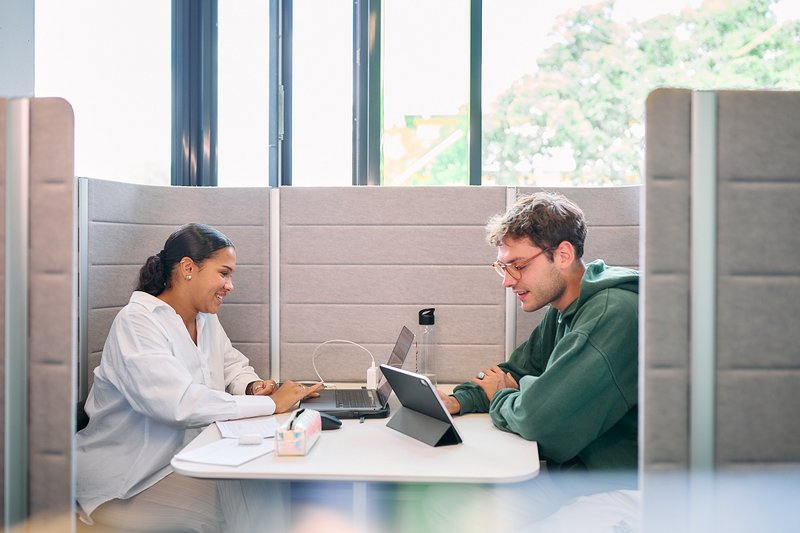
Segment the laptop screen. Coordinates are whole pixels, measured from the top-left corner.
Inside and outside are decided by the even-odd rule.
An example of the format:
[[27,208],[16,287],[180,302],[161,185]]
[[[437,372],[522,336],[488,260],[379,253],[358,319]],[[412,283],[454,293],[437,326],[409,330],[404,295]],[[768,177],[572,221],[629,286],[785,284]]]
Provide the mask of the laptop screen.
[[[405,360],[411,348],[415,336],[413,332],[404,326],[402,329],[389,358],[386,365],[396,368],[402,368]],[[379,399],[382,406],[386,405],[392,390],[391,386],[383,375],[377,388]]]

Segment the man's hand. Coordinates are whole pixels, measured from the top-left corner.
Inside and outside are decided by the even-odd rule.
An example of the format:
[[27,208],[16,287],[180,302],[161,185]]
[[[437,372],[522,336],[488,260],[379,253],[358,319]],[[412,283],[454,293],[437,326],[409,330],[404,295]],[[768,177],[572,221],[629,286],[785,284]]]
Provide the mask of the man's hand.
[[499,389],[510,388],[519,389],[519,386],[511,374],[504,371],[496,365],[481,372],[474,378],[470,382],[479,385],[486,395],[490,402],[495,394]]
[[446,408],[450,414],[458,414],[461,409],[460,405],[457,399],[453,396],[447,395],[443,393],[437,389],[436,391]]

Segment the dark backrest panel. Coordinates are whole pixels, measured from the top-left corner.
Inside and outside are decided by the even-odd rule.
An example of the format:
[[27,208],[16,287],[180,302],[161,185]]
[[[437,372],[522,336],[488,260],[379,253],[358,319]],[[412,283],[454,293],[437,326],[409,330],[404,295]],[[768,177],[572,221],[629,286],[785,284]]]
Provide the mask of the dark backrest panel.
[[[439,347],[439,379],[445,382],[462,382],[478,368],[504,359],[504,295],[495,275],[488,267],[496,252],[484,242],[484,225],[490,216],[505,209],[505,188],[481,187],[391,187],[281,188],[280,327],[281,377],[295,379],[316,379],[311,364],[312,353],[319,343],[332,339],[345,339],[364,345],[372,352],[377,362],[384,362],[403,324],[418,333],[418,310],[434,306]],[[335,344],[322,347],[316,361],[321,377],[327,381],[364,381],[370,356],[356,347]],[[405,366],[413,369],[415,362],[413,348]]]
[[[602,259],[609,265],[639,268],[639,223],[640,211],[639,207],[641,190],[640,186],[627,186],[623,187],[588,187],[540,188],[522,187],[517,189],[517,197],[545,190],[562,194],[574,202],[583,210],[587,224],[587,237],[585,242],[584,259],[587,263],[596,259]],[[524,342],[543,317],[545,309],[531,313],[523,312],[517,305],[516,320],[516,345]]]
[[235,288],[219,311],[220,319],[234,346],[247,356],[258,373],[269,376],[269,188],[219,188],[146,186],[92,179],[86,180],[88,187],[88,318],[89,386],[92,380],[92,371],[97,366],[109,328],[118,311],[127,303],[136,284],[139,270],[147,257],[160,251],[168,235],[184,223],[199,222],[213,226],[230,237],[237,250],[237,269],[234,279]]

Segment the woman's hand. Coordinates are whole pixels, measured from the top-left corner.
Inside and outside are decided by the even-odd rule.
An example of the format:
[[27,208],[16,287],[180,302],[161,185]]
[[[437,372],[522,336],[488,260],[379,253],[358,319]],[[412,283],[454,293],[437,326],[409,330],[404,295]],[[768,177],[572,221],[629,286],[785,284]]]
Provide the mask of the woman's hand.
[[278,387],[277,381],[271,380],[259,380],[252,383],[251,386],[252,395],[257,395],[268,396],[272,394]]
[[319,396],[319,391],[323,389],[324,385],[320,383],[309,385],[294,382],[289,380],[283,383],[270,395],[276,406],[275,413],[282,413],[290,410],[301,400],[306,397],[314,397]]

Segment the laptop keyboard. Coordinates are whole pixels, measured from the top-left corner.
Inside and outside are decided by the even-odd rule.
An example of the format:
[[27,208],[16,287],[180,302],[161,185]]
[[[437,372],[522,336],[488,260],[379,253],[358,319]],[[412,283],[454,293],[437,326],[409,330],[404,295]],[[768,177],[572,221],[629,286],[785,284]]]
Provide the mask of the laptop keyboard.
[[371,407],[373,404],[372,399],[367,390],[361,389],[338,389],[335,393],[337,408],[356,408]]

